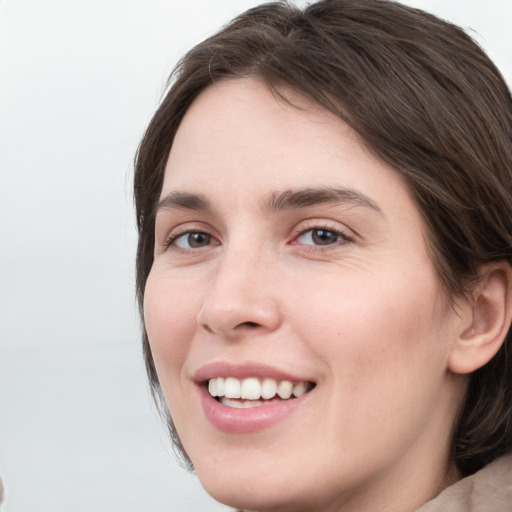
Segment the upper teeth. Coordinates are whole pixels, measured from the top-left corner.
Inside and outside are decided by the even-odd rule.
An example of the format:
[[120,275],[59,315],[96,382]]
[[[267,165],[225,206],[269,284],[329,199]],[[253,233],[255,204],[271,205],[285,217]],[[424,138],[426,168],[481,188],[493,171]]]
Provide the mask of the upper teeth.
[[293,396],[298,397],[304,394],[308,389],[308,382],[293,383],[287,380],[279,381],[270,378],[266,378],[261,381],[257,378],[248,378],[241,380],[231,377],[224,378],[218,377],[209,380],[208,387],[209,392],[212,397],[238,398],[250,400],[269,399],[273,398],[276,394],[283,399],[287,399]]

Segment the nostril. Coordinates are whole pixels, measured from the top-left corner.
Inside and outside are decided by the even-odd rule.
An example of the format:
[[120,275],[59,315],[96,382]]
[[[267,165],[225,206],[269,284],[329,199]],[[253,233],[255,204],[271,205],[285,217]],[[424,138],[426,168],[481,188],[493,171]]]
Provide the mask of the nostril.
[[208,325],[204,324],[201,325],[208,333],[213,334],[214,334],[214,330],[209,327]]
[[255,322],[250,321],[248,322],[240,323],[238,327],[242,327],[255,328],[259,326],[259,324]]

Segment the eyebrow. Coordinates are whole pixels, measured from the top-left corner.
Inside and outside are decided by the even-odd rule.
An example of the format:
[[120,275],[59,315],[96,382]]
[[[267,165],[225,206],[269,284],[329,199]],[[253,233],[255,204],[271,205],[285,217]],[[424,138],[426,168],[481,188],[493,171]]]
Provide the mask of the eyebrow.
[[155,214],[162,209],[182,209],[200,211],[207,213],[211,213],[213,210],[210,203],[206,197],[202,194],[183,192],[177,191],[169,194],[162,198],[157,204],[155,210]]
[[283,192],[276,192],[271,195],[267,205],[271,211],[275,211],[291,209],[298,209],[321,204],[336,204],[345,203],[354,206],[361,206],[373,210],[381,215],[384,215],[380,207],[372,200],[361,192],[352,189],[342,188],[320,187],[322,188],[309,188],[294,190],[287,190]]
[[[384,216],[380,207],[371,199],[357,190],[342,188],[321,187],[319,188],[308,188],[272,193],[265,203],[265,208],[273,212],[285,210],[298,209],[321,204],[336,204],[345,203],[354,206],[360,206],[368,208]],[[199,211],[206,213],[212,213],[213,209],[210,202],[203,194],[175,191],[162,198],[156,205],[155,214],[162,209],[181,209]]]

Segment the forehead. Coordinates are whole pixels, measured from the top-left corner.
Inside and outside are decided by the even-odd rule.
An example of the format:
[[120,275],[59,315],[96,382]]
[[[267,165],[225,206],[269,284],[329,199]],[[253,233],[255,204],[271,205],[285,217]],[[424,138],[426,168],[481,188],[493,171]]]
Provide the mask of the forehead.
[[382,196],[383,186],[390,197],[403,196],[403,205],[412,206],[405,182],[398,173],[371,154],[355,131],[332,113],[293,91],[286,91],[287,102],[276,98],[265,85],[254,79],[241,80],[223,80],[208,88],[195,100],[187,112],[176,134],[166,167],[162,196],[174,190],[227,196],[235,194],[248,200],[278,192],[300,188],[336,187],[359,191],[369,197]]

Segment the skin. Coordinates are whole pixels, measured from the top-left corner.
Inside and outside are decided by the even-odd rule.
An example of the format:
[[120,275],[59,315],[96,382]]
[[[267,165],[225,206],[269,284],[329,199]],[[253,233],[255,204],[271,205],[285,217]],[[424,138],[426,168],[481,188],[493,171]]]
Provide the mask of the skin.
[[[189,109],[178,131],[168,160],[156,225],[155,260],[147,283],[144,306],[146,327],[159,379],[180,438],[204,487],[214,498],[231,506],[262,511],[413,511],[458,477],[449,460],[449,448],[455,413],[465,390],[465,377],[450,372],[449,359],[456,341],[466,327],[463,316],[450,306],[427,253],[425,225],[400,175],[370,154],[353,130],[333,115],[288,90],[293,107],[278,101],[258,80],[224,80],[205,90]],[[206,364],[227,361],[233,364],[265,364],[317,384],[295,411],[269,428],[243,434],[220,431],[205,417],[193,375]],[[352,191],[334,201],[269,208],[269,198],[288,190],[311,189]],[[166,198],[177,192],[199,195],[210,203],[208,211],[190,203],[174,207]]]

